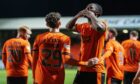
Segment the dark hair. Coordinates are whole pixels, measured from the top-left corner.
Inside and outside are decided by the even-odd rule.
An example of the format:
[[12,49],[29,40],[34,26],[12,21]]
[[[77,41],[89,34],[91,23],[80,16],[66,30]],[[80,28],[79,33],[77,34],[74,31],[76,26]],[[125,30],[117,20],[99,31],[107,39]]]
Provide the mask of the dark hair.
[[110,32],[114,35],[112,36],[115,36],[115,38],[118,34],[117,30],[114,28],[110,28],[109,31]]
[[45,18],[45,22],[46,21],[48,26],[52,28],[53,28],[57,27],[57,23],[60,19],[61,17],[60,13],[56,12],[52,12],[48,14],[47,14]]
[[101,6],[99,4],[95,3],[90,3],[90,5],[89,3],[87,7],[95,6],[93,7],[95,7],[95,11],[93,11],[97,14],[99,15],[97,16],[101,16],[103,12],[103,10]]
[[130,34],[131,35],[135,37],[137,37],[139,35],[137,31],[131,31]]

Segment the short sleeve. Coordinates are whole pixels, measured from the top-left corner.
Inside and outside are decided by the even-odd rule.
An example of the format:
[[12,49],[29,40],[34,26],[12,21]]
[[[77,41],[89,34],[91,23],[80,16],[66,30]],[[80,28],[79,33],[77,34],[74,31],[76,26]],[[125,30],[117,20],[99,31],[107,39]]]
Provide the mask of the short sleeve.
[[71,41],[69,37],[64,39],[63,50],[62,52],[65,53],[70,53],[70,49]]
[[112,52],[113,52],[113,46],[111,42],[108,42],[106,45],[106,46],[105,50],[108,51],[108,50]]
[[24,53],[28,54],[26,53],[31,53],[31,47],[29,42],[27,40],[25,44]]
[[33,51],[38,51],[39,49],[39,36],[37,36],[34,42],[33,47]]

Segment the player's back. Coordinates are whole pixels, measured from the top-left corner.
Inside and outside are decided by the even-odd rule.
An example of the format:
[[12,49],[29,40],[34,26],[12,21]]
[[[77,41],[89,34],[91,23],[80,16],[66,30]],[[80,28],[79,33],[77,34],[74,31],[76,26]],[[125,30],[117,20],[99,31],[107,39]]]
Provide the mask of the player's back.
[[22,76],[27,76],[28,74],[28,66],[27,57],[25,55],[26,52],[25,47],[27,47],[27,45],[29,45],[28,41],[26,40],[24,40],[20,38],[15,38],[7,40],[5,44],[4,45],[3,52],[7,53],[6,54],[6,59],[7,57],[6,62],[6,67],[7,75],[10,76],[17,76],[15,77]]
[[[39,48],[39,55],[37,65],[35,77],[39,83],[44,84],[46,83],[44,82],[48,82],[50,84],[63,84],[64,76],[64,58],[62,54],[63,53],[64,53],[66,52],[63,52],[64,46],[65,43],[70,40],[69,37],[61,33],[58,33],[48,32],[46,33],[40,34],[38,37],[38,43],[37,41]],[[39,72],[41,73],[38,73]]]
[[110,57],[106,59],[106,61],[107,65],[106,63],[108,77],[113,77],[119,79],[121,79],[122,81],[123,77],[123,66],[124,62],[123,64],[124,54],[124,50],[121,44],[118,42],[114,40],[109,40],[109,41],[106,46],[107,51],[108,50],[111,50],[112,52],[111,56]]
[[124,41],[123,40],[122,44],[125,50],[125,71],[136,72],[138,68],[138,63],[140,60],[139,61],[140,57],[140,50],[139,52],[140,48],[140,42],[136,40],[129,40],[131,39]]

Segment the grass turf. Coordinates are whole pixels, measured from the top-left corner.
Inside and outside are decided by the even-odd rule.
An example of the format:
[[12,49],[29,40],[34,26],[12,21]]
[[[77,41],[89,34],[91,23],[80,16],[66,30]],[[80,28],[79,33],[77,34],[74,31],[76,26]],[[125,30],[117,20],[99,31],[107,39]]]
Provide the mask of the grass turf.
[[[65,80],[65,84],[72,84],[73,81],[76,73],[76,69],[66,69],[66,71],[65,78],[66,76]],[[5,70],[0,70],[0,84],[6,84],[6,74]],[[28,84],[32,84],[32,74],[31,70],[29,70],[28,83]]]

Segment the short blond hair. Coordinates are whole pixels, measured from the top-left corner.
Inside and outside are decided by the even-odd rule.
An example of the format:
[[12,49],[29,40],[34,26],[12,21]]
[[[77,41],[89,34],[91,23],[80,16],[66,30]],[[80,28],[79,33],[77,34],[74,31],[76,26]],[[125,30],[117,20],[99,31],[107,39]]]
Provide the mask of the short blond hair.
[[18,32],[24,32],[29,34],[33,34],[32,33],[31,29],[27,26],[25,25],[23,25],[19,27]]

